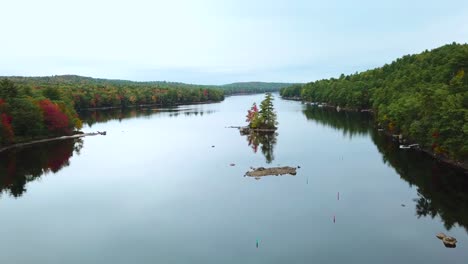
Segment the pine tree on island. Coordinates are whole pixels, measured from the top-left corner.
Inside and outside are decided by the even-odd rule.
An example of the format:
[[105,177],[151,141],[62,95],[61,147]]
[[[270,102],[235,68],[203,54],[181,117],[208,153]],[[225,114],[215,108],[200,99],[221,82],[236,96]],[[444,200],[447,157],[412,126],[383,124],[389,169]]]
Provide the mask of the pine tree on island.
[[271,93],[267,93],[264,100],[260,103],[260,110],[254,102],[252,108],[248,112],[246,121],[249,122],[249,128],[255,130],[271,130],[273,131],[277,129],[278,122],[277,121],[276,113],[273,106],[273,97]]

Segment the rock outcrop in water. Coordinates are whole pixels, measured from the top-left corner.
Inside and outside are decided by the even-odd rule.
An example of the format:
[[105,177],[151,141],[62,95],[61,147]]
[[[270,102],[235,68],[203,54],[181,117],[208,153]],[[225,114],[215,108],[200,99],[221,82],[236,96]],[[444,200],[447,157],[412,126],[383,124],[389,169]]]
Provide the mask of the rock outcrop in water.
[[286,167],[281,167],[263,168],[265,167],[254,168],[250,171],[246,172],[245,176],[252,177],[259,179],[260,177],[267,176],[275,176],[288,174],[292,175],[296,175],[296,169],[295,167],[291,167],[285,166]]
[[440,233],[435,236],[440,239],[441,239],[444,245],[448,248],[455,248],[456,246],[457,240],[453,237],[448,236],[443,233]]

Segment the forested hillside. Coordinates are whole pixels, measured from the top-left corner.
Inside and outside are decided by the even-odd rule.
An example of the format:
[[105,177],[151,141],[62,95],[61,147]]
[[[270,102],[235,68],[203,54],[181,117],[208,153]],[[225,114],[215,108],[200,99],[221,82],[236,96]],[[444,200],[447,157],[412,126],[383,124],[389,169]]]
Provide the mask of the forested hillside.
[[219,86],[219,88],[223,90],[227,95],[234,94],[241,94],[256,93],[273,92],[278,92],[281,88],[288,87],[292,85],[291,83],[279,83],[257,82],[239,82],[237,83],[228,84]]
[[402,134],[409,139],[417,142],[426,148],[432,149],[434,153],[445,155],[451,158],[466,161],[468,157],[468,45],[454,43],[414,55],[407,55],[381,67],[363,72],[349,75],[342,75],[338,78],[325,79],[313,82],[300,86],[293,86],[280,90],[281,95],[285,97],[292,97],[301,96],[303,100],[326,103],[343,107],[359,109],[365,109],[372,108],[376,114],[376,119],[380,126],[393,133]]
[[26,89],[32,92],[32,95],[41,95],[54,100],[70,99],[77,110],[85,108],[108,107],[126,107],[134,105],[150,104],[163,105],[165,106],[178,104],[211,101],[220,101],[224,99],[223,91],[209,86],[182,84],[184,83],[154,82],[136,82],[121,80],[115,80],[99,79],[70,75],[63,76],[43,77],[8,77],[9,80],[15,83],[18,87]]
[[216,101],[224,100],[224,94],[222,90],[193,85],[160,82],[148,83],[140,83],[127,81],[96,79],[77,76],[56,76],[54,77],[8,77],[0,81],[0,146],[35,139],[61,135],[69,135],[76,129],[81,129],[81,121],[78,117],[77,113],[80,109],[102,107],[115,107],[124,108],[129,106],[146,104],[166,106],[189,103]]
[[76,129],[81,129],[81,121],[78,117],[77,112],[83,109],[109,107],[124,108],[137,105],[151,105],[168,106],[180,104],[200,103],[223,100],[225,94],[259,93],[270,91],[276,91],[291,84],[253,82],[245,83],[236,83],[218,86],[210,85],[198,85],[173,82],[137,82],[122,80],[115,80],[101,79],[71,75],[61,75],[63,76],[40,77],[0,77],[0,146],[29,140],[61,135],[69,135]]

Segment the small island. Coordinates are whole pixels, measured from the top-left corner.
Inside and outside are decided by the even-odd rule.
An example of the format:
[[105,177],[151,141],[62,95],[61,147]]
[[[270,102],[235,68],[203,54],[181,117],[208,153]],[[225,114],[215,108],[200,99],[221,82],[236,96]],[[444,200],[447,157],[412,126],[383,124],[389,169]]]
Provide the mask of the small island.
[[271,93],[266,93],[265,98],[260,104],[260,110],[254,102],[251,108],[248,112],[246,117],[246,121],[249,122],[248,126],[243,127],[239,128],[242,135],[246,135],[252,132],[273,133],[277,130],[277,125],[278,125],[276,113],[273,106],[273,97]]

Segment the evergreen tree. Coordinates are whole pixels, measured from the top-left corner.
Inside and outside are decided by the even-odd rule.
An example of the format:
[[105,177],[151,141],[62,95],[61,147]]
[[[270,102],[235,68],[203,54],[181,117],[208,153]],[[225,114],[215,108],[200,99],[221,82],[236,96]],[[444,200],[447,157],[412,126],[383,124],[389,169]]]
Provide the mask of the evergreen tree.
[[4,79],[0,81],[0,98],[6,100],[12,99],[17,97],[19,92],[18,93],[18,89],[15,84],[11,81],[7,79]]
[[273,97],[271,93],[267,93],[264,100],[261,102],[259,115],[260,123],[261,128],[270,129],[274,129],[278,123],[277,120],[276,114],[274,110],[273,103]]
[[271,93],[267,93],[264,100],[261,102],[260,106],[260,110],[258,113],[258,117],[254,118],[255,123],[254,121],[250,123],[250,127],[254,128],[265,129],[276,129],[276,125],[278,124],[277,120],[276,113],[274,110],[273,103],[273,97]]

